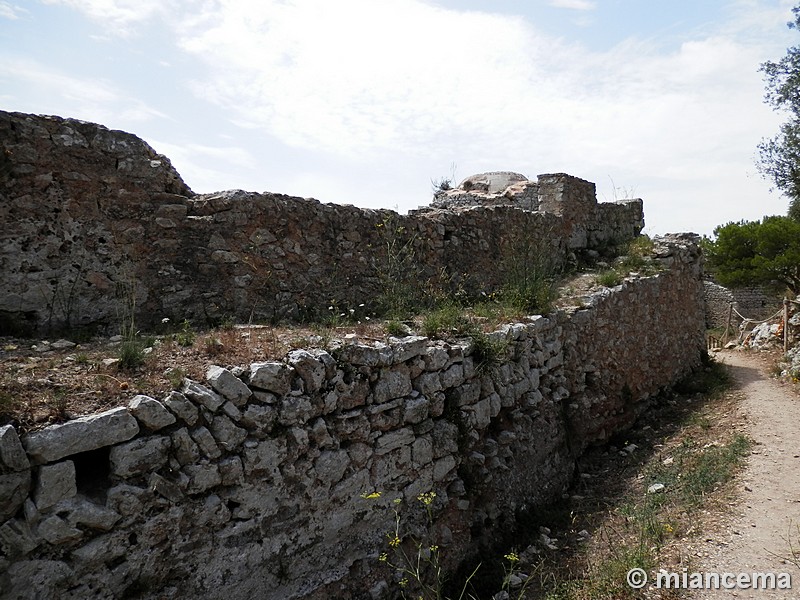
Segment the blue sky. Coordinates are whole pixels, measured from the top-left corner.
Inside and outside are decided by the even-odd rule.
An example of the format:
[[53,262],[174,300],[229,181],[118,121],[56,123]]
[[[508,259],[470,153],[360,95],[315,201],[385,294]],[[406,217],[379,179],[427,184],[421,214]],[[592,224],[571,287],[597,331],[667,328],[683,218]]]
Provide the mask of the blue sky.
[[432,179],[455,175],[456,180],[487,170],[514,170],[533,178],[539,173],[565,172],[596,182],[600,202],[633,195],[645,199],[646,232],[693,231],[709,234],[717,223],[785,213],[787,202],[758,175],[753,162],[759,140],[774,134],[784,117],[764,106],[760,62],[779,59],[799,36],[787,28],[794,0],[493,0],[149,0],[0,0],[0,109],[79,118],[137,134],[170,159],[193,190],[200,193],[232,188],[283,193],[331,202],[407,210],[430,202]]

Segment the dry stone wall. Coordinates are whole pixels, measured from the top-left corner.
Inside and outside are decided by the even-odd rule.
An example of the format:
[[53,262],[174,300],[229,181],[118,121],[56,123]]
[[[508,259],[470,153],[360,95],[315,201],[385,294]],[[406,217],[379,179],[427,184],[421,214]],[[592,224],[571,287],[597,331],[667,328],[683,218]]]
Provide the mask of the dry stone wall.
[[728,323],[729,314],[733,326],[738,327],[743,319],[730,311],[731,305],[742,315],[750,319],[759,320],[767,318],[771,316],[782,307],[782,301],[776,296],[759,287],[727,288],[709,280],[704,280],[704,295],[706,304],[707,324],[708,328],[724,328]]
[[475,206],[423,210],[407,215],[267,193],[260,194],[236,190],[198,196],[189,189],[167,159],[134,135],[79,121],[0,111],[0,282],[0,326],[7,330],[40,330],[52,327],[90,325],[117,330],[133,307],[139,325],[147,327],[166,317],[178,322],[187,318],[199,326],[228,318],[245,321],[299,319],[324,313],[332,303],[343,309],[364,304],[367,310],[377,310],[387,280],[403,279],[417,289],[433,279],[469,293],[488,292],[501,281],[520,241],[532,241],[558,265],[580,252],[626,242],[643,229],[642,201],[597,204],[592,183],[565,174],[543,175],[533,187],[542,210],[524,210],[514,206]]
[[[665,270],[652,277],[627,279],[619,286],[585,298],[582,306],[508,325],[489,335],[508,344],[500,361],[482,366],[470,341],[445,343],[420,337],[391,338],[385,343],[340,342],[327,349],[294,350],[284,360],[208,370],[206,382],[184,381],[182,388],[158,399],[138,395],[129,405],[20,436],[11,426],[0,427],[0,598],[141,598],[308,599],[389,597],[393,574],[377,559],[393,526],[392,500],[400,497],[408,508],[406,527],[419,531],[426,521],[416,496],[433,490],[431,534],[452,567],[480,546],[513,529],[515,514],[561,497],[573,475],[575,459],[585,447],[629,426],[654,395],[700,364],[705,345],[699,251],[696,236],[657,238],[656,251]],[[382,491],[380,500],[365,500],[362,494]]]

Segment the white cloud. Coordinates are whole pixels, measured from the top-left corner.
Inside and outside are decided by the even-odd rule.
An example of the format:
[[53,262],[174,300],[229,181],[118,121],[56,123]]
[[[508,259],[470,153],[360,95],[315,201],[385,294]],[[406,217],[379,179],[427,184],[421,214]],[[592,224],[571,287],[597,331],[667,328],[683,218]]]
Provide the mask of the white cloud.
[[[487,13],[447,10],[419,0],[342,0],[336,3],[311,0],[188,0],[165,3],[148,0],[50,0],[67,4],[126,33],[156,16],[171,27],[180,49],[195,59],[193,91],[223,111],[223,119],[264,134],[311,156],[334,158],[342,171],[320,175],[313,185],[342,192],[348,164],[359,174],[391,164],[395,181],[421,180],[416,189],[428,196],[428,177],[440,175],[433,166],[458,162],[462,176],[481,170],[511,168],[530,175],[564,170],[598,182],[598,187],[609,189],[609,174],[619,186],[636,187],[642,196],[654,195],[648,213],[675,219],[674,206],[699,221],[722,218],[711,212],[748,203],[761,182],[752,178],[752,157],[759,139],[773,133],[780,119],[760,103],[764,88],[757,70],[760,62],[782,55],[782,42],[773,34],[790,16],[791,0],[779,0],[780,9],[757,0],[736,0],[727,20],[720,19],[713,31],[697,32],[680,47],[668,49],[660,40],[627,39],[600,54],[542,32],[521,18]],[[237,154],[230,148],[221,157],[202,143],[166,150],[194,187],[198,176],[209,190],[231,185],[231,175],[242,176],[252,157],[243,150],[233,169],[213,166]],[[65,80],[63,93],[81,102],[117,106],[121,99],[103,82]],[[585,12],[598,7],[589,0],[552,0],[551,5]],[[143,105],[127,107],[142,118],[164,115]],[[313,167],[303,164],[294,180],[309,183]],[[357,188],[384,192],[381,184],[364,181]],[[175,65],[186,58],[164,55],[163,60]],[[420,165],[433,172],[419,178]],[[670,198],[670,190],[680,190],[681,198]],[[411,206],[421,203],[419,195],[412,195]]]
[[[165,114],[141,101],[122,92],[113,83],[101,79],[68,75],[59,70],[48,67],[34,60],[11,56],[0,62],[0,82],[8,80],[24,87],[27,93],[37,98],[36,102],[27,106],[26,110],[33,112],[56,114],[101,122],[107,125],[113,122],[142,122],[157,118],[166,118]],[[14,94],[10,93],[6,97],[14,101]]]
[[13,5],[9,3],[4,1],[0,1],[0,18],[4,18],[12,20],[17,20],[24,14],[29,12],[27,10],[17,5]]
[[550,0],[549,4],[554,7],[586,11],[594,10],[596,6],[595,2],[588,0]]
[[57,4],[67,6],[83,13],[93,20],[102,22],[116,34],[126,36],[130,34],[135,30],[134,26],[142,23],[161,13],[165,13],[167,9],[164,2],[160,0],[41,0],[47,4]]

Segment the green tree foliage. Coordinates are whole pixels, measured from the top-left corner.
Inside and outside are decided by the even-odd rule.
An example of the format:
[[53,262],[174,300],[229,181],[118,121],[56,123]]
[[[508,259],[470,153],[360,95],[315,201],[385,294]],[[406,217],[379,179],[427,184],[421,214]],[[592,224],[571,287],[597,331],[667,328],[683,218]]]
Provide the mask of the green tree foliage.
[[711,265],[718,281],[724,285],[737,286],[757,284],[781,284],[787,286],[796,296],[800,291],[800,221],[781,216],[764,217],[761,221],[745,221],[719,226],[714,230],[715,240],[706,244]]
[[[800,221],[800,47],[795,46],[788,49],[786,55],[777,62],[768,61],[762,64],[760,70],[764,73],[766,88],[765,101],[776,110],[788,112],[789,120],[780,126],[780,131],[774,138],[763,140],[759,146],[759,159],[757,165],[763,176],[772,180],[776,188],[788,196],[790,200],[788,215],[796,221]],[[794,20],[787,25],[791,29],[800,30],[800,5],[792,9]]]

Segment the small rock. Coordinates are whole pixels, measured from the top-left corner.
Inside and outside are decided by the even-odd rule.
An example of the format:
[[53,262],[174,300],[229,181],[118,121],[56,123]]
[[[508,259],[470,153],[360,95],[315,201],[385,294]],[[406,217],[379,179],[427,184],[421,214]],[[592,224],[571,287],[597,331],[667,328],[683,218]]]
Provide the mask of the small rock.
[[60,339],[50,344],[50,348],[57,350],[64,350],[74,348],[76,344],[68,340],[64,339]]
[[647,493],[652,494],[659,493],[663,492],[665,488],[664,484],[659,483],[655,483],[655,484],[650,485],[647,490]]

